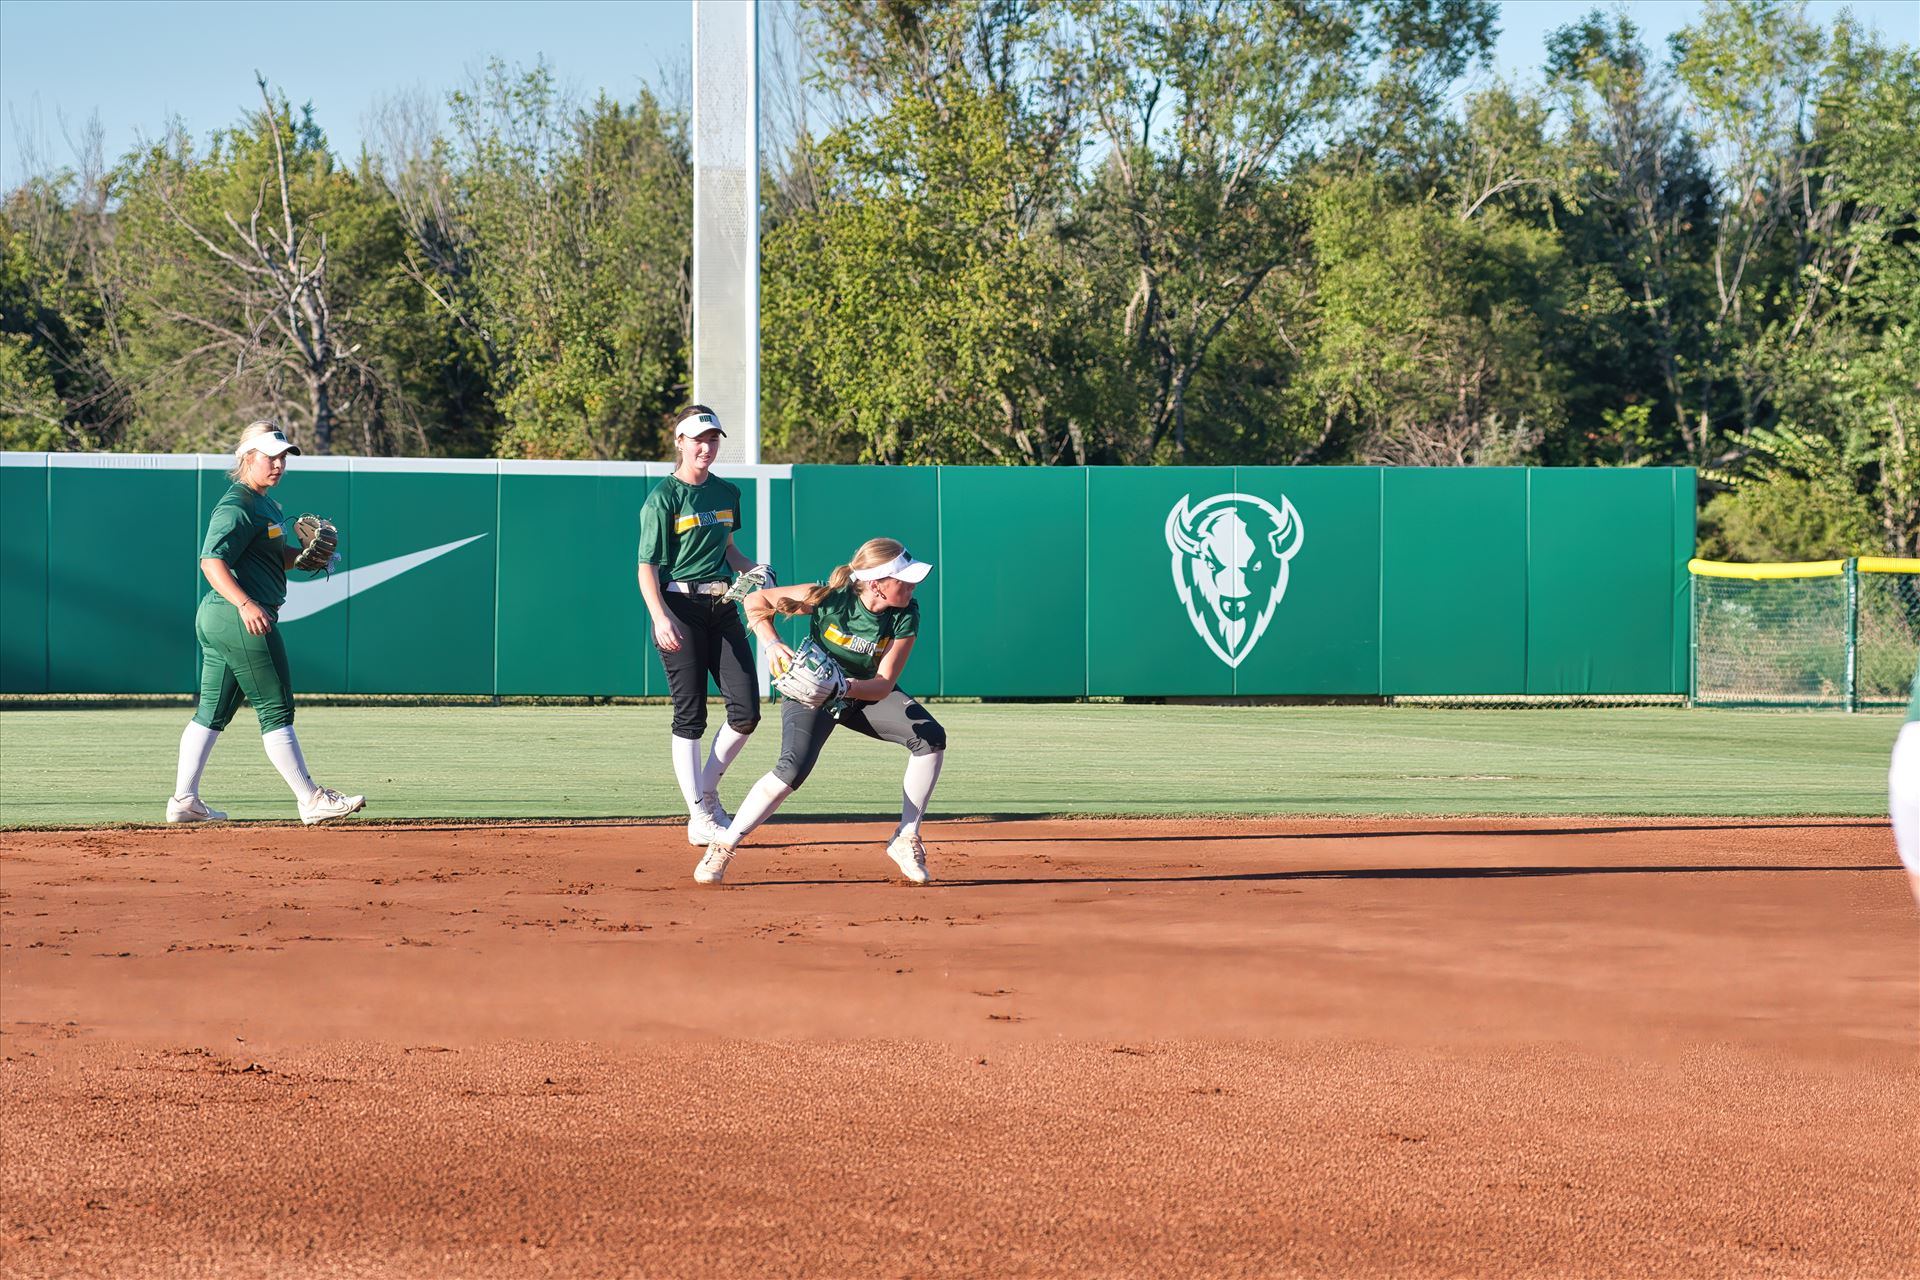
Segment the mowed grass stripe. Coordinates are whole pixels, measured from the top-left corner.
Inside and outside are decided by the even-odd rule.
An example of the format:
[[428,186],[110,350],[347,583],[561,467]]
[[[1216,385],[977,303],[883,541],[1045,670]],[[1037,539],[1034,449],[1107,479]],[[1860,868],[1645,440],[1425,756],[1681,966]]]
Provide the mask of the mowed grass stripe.
[[[1884,714],[1627,709],[1494,711],[1427,708],[935,703],[953,739],[934,814],[1203,814],[1884,815],[1887,759],[1900,718]],[[318,782],[370,795],[369,819],[670,817],[684,811],[669,768],[667,707],[318,707],[299,711],[300,738]],[[157,822],[163,815],[186,709],[0,710],[0,825],[24,826]],[[897,813],[902,751],[841,729],[809,783],[786,804],[787,815]],[[292,819],[292,801],[261,751],[255,724],[245,710],[217,746],[202,794],[238,819]],[[778,758],[779,712],[774,706],[722,787],[729,805]]]

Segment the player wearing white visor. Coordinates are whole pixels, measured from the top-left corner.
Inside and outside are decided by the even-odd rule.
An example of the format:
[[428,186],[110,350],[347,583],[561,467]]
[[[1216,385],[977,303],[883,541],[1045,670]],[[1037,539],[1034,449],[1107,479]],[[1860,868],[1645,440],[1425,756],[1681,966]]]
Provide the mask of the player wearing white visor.
[[824,582],[758,590],[745,599],[748,624],[759,638],[770,669],[778,675],[796,663],[797,653],[780,638],[772,623],[775,614],[811,616],[809,650],[816,646],[836,670],[838,696],[812,706],[791,695],[782,704],[782,750],[775,768],[753,785],[727,829],[710,845],[695,871],[696,882],[720,883],[739,843],[762,823],[807,779],[837,725],[906,748],[909,754],[902,785],[902,816],[886,851],[906,880],[919,885],[929,881],[921,824],[943,764],[947,738],[942,726],[898,685],[919,631],[920,610],[913,591],[933,569],[892,538],[868,540]]

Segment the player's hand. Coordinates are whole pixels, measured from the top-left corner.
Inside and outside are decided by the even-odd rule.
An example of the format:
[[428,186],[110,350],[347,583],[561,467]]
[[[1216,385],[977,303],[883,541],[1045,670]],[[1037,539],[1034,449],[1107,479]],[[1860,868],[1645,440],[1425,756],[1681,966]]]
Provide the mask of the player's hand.
[[794,660],[794,651],[784,642],[776,640],[765,645],[764,650],[770,676],[778,677]]
[[257,636],[264,636],[273,630],[272,620],[263,608],[253,601],[249,601],[239,609],[240,616],[248,633]]
[[682,646],[683,637],[678,625],[670,618],[655,621],[653,632],[654,641],[658,649],[663,652],[678,652]]

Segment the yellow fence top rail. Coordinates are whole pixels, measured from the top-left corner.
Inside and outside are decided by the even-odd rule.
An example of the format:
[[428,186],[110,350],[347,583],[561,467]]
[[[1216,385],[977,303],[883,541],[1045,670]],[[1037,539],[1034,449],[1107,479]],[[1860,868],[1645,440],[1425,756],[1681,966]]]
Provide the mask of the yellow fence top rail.
[[[1749,579],[1791,579],[1843,575],[1847,561],[1840,559],[1805,562],[1770,562],[1752,563],[1720,562],[1694,558],[1688,562],[1689,573],[1698,576]],[[1920,573],[1920,558],[1882,557],[1862,557],[1855,559],[1856,571],[1864,573]]]
[[1744,563],[1720,562],[1695,558],[1688,562],[1689,573],[1699,576],[1751,579],[1780,579],[1837,576],[1844,572],[1845,560],[1840,559],[1806,562]]

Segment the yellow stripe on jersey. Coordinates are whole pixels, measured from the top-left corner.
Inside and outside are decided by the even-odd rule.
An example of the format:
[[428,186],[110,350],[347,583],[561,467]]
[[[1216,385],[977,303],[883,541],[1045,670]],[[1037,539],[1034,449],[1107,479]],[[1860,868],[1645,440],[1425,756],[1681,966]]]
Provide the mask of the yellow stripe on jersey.
[[270,539],[275,538],[283,537],[283,526],[279,524],[273,524],[268,526],[267,531],[267,535]]
[[893,643],[893,637],[882,638],[877,641],[869,641],[848,635],[840,631],[835,625],[828,623],[823,630],[823,639],[837,646],[858,653],[883,654]]
[[724,524],[730,528],[735,527],[734,513],[730,508],[707,512],[702,512],[680,517],[675,521],[675,533],[683,533],[698,527]]

